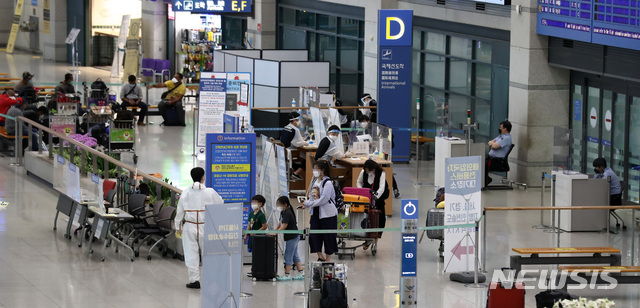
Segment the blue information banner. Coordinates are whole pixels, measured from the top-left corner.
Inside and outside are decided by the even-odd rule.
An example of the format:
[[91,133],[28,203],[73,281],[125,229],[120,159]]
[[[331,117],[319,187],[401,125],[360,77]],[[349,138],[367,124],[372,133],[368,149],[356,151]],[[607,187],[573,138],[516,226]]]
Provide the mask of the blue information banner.
[[401,204],[402,212],[401,217],[403,222],[402,245],[402,252],[401,275],[403,277],[415,277],[417,274],[417,233],[414,231],[410,231],[410,233],[406,233],[406,229],[417,230],[416,228],[406,228],[403,226],[412,225],[417,225],[418,213],[418,204],[419,200],[415,199],[402,199]]
[[238,202],[243,204],[243,229],[246,229],[250,209],[249,205],[255,192],[255,180],[256,138],[255,134],[226,133],[224,134],[207,134],[206,181],[206,187],[212,187],[222,197],[225,203],[233,202],[234,203]]
[[250,0],[173,0],[173,11],[183,11],[197,13],[251,13],[252,1]]
[[[411,94],[412,50],[412,26],[413,10],[379,10],[378,23],[379,23],[378,42],[378,122],[391,128],[410,127],[412,102]],[[394,162],[409,160],[410,152],[410,131],[394,131],[395,145],[392,158]]]

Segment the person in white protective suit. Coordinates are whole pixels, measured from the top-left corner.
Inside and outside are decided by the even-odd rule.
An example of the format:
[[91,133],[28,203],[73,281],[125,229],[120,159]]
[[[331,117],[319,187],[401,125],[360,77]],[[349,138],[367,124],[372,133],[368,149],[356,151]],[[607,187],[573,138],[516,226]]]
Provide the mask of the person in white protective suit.
[[176,230],[182,234],[182,239],[185,263],[188,269],[188,274],[189,282],[186,286],[186,288],[200,289],[200,256],[199,249],[203,249],[205,210],[205,205],[210,204],[224,204],[223,200],[213,188],[208,188],[204,186],[205,172],[203,168],[197,167],[191,170],[191,176],[194,182],[191,186],[183,190],[178,203],[176,214],[174,222]]

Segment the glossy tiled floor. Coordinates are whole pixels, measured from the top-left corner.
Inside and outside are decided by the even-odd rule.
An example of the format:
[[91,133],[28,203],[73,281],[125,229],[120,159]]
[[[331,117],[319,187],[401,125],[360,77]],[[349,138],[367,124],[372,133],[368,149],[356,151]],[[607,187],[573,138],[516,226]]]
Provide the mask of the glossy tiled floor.
[[[52,231],[57,194],[51,187],[32,177],[26,176],[23,168],[9,165],[11,159],[2,157],[0,161],[0,200],[10,203],[7,209],[0,213],[0,307],[200,307],[200,291],[186,289],[184,285],[187,281],[186,269],[183,263],[154,253],[151,262],[142,258],[132,262],[124,255],[108,249],[106,262],[100,262],[99,256],[87,254],[87,247],[78,248],[76,242],[64,239],[62,230]],[[398,290],[400,250],[399,234],[386,233],[380,241],[378,253],[374,258],[370,253],[359,250],[354,261],[344,261],[349,267],[348,289],[350,298],[356,298],[360,307],[398,307],[398,299],[393,290]],[[195,163],[192,153],[192,114],[189,110],[187,127],[161,127],[154,125],[138,128],[137,152],[140,157],[139,168],[148,173],[160,172],[180,186],[188,185],[188,171]],[[449,281],[448,275],[441,274],[444,265],[437,256],[438,243],[425,239],[419,246],[419,307],[485,307],[487,289],[470,289],[461,284]],[[530,228],[540,221],[537,212],[500,212],[489,215],[487,269],[491,272],[507,265],[511,247],[556,246],[556,236]],[[305,299],[292,293],[303,290],[303,282],[253,282],[244,276],[242,283],[243,290],[254,294],[249,298],[241,298],[239,307],[305,307]],[[594,233],[561,234],[560,246],[613,246],[623,250],[623,265],[629,265],[639,257],[631,252],[631,228],[617,235]],[[68,67],[43,62],[26,55],[5,56],[0,53],[0,71],[7,71],[14,77],[27,69],[36,74],[37,82],[57,82]],[[420,220],[423,224],[427,208],[432,206],[433,186],[414,187],[416,166],[411,164],[394,166],[403,198],[419,198],[423,207]],[[483,192],[483,205],[488,206],[538,206],[540,202],[540,189]],[[619,307],[640,307],[640,291],[636,285],[622,285],[612,290],[584,291],[570,291],[575,296],[608,297],[616,301]],[[105,70],[86,68],[81,75],[81,80],[90,81],[101,75],[107,81]],[[433,163],[425,161],[422,165],[420,182],[432,183]],[[400,222],[398,200],[394,200],[394,214],[388,223],[388,227],[398,227]],[[534,297],[540,290],[528,290],[526,307],[535,307]],[[630,213],[622,213],[625,220],[630,221]]]

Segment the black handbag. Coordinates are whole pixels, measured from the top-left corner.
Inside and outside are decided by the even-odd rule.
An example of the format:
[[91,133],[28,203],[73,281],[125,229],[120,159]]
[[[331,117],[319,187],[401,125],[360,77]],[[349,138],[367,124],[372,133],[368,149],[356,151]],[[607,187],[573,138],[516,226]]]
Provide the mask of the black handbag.
[[170,90],[166,91],[161,94],[161,99],[165,99],[169,94],[179,87],[182,83],[180,82],[176,84],[175,83],[174,88],[173,88]]

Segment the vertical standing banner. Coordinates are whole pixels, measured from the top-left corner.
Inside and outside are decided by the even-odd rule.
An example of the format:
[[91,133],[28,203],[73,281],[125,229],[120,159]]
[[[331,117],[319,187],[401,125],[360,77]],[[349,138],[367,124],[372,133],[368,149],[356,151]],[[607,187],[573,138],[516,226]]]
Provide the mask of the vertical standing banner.
[[43,25],[42,32],[45,34],[50,34],[50,19],[51,15],[50,10],[50,1],[52,0],[44,0],[43,5]]
[[204,153],[205,147],[208,143],[207,134],[215,133],[219,134],[224,132],[223,116],[225,108],[226,89],[227,83],[225,73],[217,73],[207,78],[201,78],[199,90],[199,99],[197,143],[199,153]]
[[138,75],[138,61],[140,40],[141,22],[141,18],[131,19],[130,21],[128,34],[126,42],[126,54],[122,82],[126,82],[129,75]]
[[207,134],[206,177],[206,186],[215,189],[217,193],[221,196],[225,203],[234,202],[239,202],[243,204],[243,229],[247,228],[251,199],[255,193],[256,147],[256,138],[254,134]]
[[415,199],[403,199],[401,202],[402,211],[401,215],[402,221],[402,255],[400,285],[400,308],[417,307],[417,231],[419,212],[418,210],[419,200]]
[[124,53],[127,41],[127,39],[131,17],[130,15],[123,15],[116,48],[113,59],[111,71],[111,77],[120,77],[122,62],[124,58],[125,53]]
[[[482,164],[482,158],[478,156],[470,156],[468,157],[454,157],[445,159],[446,170],[445,177],[445,225],[452,225],[473,223],[480,218],[481,210]],[[475,227],[455,228],[445,229],[444,236],[445,240],[444,255],[446,266],[444,272],[474,271],[475,246],[480,249],[480,243],[476,246],[474,245],[475,237]]]
[[24,0],[17,0],[14,13],[14,17],[10,32],[10,34],[6,49],[6,53],[13,53],[17,36],[19,29],[19,25],[24,3]]
[[[378,33],[378,122],[392,128],[400,128],[411,127],[411,118],[412,46],[412,26],[413,10],[379,10],[378,22],[379,26]],[[393,151],[392,161],[409,161],[410,151],[410,131],[394,131],[396,146]]]
[[201,307],[221,307],[232,308],[239,307],[239,299],[241,283],[241,267],[242,227],[243,207],[241,203],[228,203],[221,205],[206,205],[204,230],[205,234],[202,258],[203,267],[202,282],[202,293]]
[[234,116],[239,117],[241,123],[250,123],[250,94],[247,92],[250,91],[250,87],[246,88],[247,93],[242,93],[242,84],[250,84],[251,78],[251,73],[243,73],[227,72],[227,92],[225,108],[225,113]]
[[284,146],[276,145],[278,165],[279,192],[280,195],[289,197],[289,192],[287,172],[288,168],[286,163],[285,150]]

